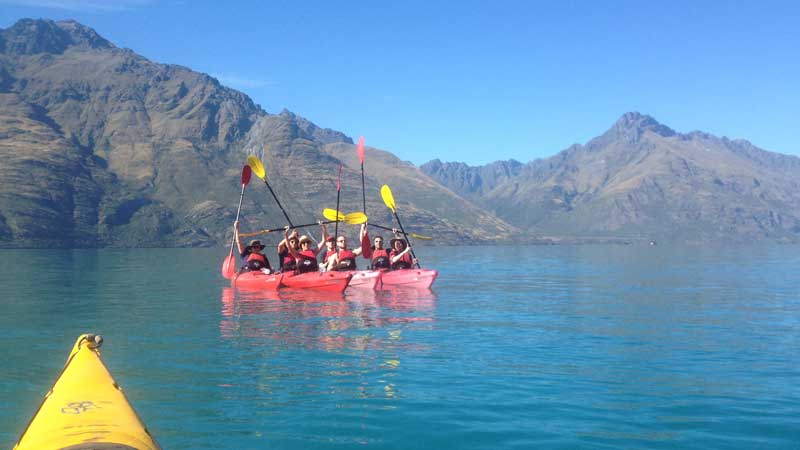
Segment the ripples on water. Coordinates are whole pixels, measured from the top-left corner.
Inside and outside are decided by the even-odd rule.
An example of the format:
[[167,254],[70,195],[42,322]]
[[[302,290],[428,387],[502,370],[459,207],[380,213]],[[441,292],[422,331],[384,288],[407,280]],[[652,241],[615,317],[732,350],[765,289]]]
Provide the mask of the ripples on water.
[[6,363],[0,379],[0,444],[10,448],[58,372],[76,335],[93,330],[105,335],[104,359],[159,442],[166,448],[424,448],[800,448],[800,382],[800,259],[796,247],[707,248],[567,246],[514,248],[500,247],[445,248],[419,256],[441,273],[432,291],[377,292],[335,296],[281,291],[267,295],[234,293],[218,276],[221,250],[0,251],[0,298],[3,303],[1,355]]

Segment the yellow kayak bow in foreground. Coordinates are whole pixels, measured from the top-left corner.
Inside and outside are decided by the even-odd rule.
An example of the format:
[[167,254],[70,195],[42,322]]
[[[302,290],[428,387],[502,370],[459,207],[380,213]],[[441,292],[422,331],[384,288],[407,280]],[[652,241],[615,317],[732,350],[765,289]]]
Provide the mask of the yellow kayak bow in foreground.
[[76,450],[102,449],[129,450],[156,450],[160,448],[141,421],[102,361],[99,350],[102,340],[100,336],[86,334],[79,337],[73,348],[61,373],[25,430],[14,449],[59,450],[63,449]]

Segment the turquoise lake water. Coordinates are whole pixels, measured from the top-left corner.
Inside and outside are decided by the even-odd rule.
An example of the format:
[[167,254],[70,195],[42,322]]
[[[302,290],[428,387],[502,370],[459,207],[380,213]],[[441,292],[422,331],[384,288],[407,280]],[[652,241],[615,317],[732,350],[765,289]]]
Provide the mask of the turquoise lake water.
[[417,248],[422,263],[441,271],[432,291],[346,295],[235,295],[218,273],[225,249],[0,251],[0,358],[0,447],[11,448],[59,372],[76,337],[87,330],[104,335],[103,359],[152,433],[165,449],[348,448],[424,449],[587,448],[709,449],[800,448],[800,248],[795,246],[751,247],[542,246]]

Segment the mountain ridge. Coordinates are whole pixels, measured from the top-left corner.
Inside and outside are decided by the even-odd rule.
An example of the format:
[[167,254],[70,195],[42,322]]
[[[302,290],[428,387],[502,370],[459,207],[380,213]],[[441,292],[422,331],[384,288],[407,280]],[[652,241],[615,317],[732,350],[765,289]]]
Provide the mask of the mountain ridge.
[[[0,169],[0,247],[198,246],[228,243],[240,187],[239,173],[248,153],[263,158],[271,184],[296,223],[314,221],[323,207],[330,207],[331,190],[340,161],[325,150],[325,145],[345,146],[355,153],[350,136],[321,126],[289,111],[269,115],[242,92],[223,86],[217,79],[182,66],[156,63],[128,49],[119,48],[78,22],[24,19],[0,32],[0,154],[5,159]],[[470,203],[456,221],[421,213],[418,200],[452,213],[456,196],[420,173],[418,179],[407,179],[421,199],[403,199],[403,213],[409,227],[425,233],[441,232],[445,242],[485,241],[484,236],[504,238],[511,227]],[[279,226],[286,222],[272,200],[254,182],[247,194],[242,213],[243,229]],[[376,190],[383,166],[368,160],[367,187]],[[361,184],[356,171],[346,167],[343,189],[351,193]]]
[[498,178],[482,174],[508,162],[497,162],[482,166],[470,166],[433,160],[421,166],[422,171],[453,191],[492,212],[517,227],[574,236],[585,235],[615,236],[638,240],[658,239],[687,241],[772,239],[782,241],[797,241],[800,237],[799,189],[800,158],[766,151],[743,139],[720,138],[704,132],[679,133],[644,114],[630,112],[622,115],[606,132],[582,145],[576,144],[548,158],[532,160],[517,167],[511,176]]

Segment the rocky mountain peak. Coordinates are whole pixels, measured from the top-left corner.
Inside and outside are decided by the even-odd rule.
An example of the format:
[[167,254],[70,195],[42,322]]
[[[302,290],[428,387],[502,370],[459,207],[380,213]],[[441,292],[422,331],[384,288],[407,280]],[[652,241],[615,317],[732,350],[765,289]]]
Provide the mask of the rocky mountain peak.
[[72,20],[57,21],[42,19],[21,19],[9,28],[0,30],[0,51],[11,54],[31,55],[41,53],[61,54],[71,46],[77,46],[85,48],[101,49],[114,48],[114,45],[102,37],[93,29]]
[[677,133],[667,126],[660,123],[651,116],[637,112],[627,112],[619,118],[612,128],[615,131],[619,134],[636,134],[640,135],[646,131],[651,131],[665,137],[673,136]]

